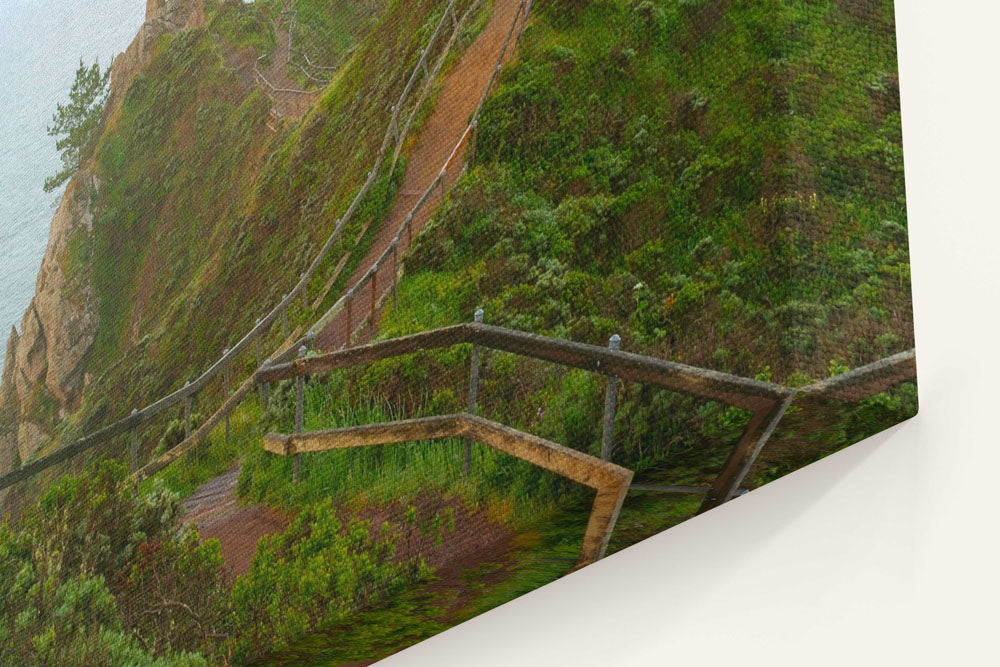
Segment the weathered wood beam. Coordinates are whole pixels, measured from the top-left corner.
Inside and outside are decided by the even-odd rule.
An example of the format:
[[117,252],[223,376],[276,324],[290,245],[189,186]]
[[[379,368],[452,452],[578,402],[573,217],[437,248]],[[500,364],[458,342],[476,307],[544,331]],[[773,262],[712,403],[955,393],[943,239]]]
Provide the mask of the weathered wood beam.
[[463,324],[332,352],[289,363],[274,365],[270,369],[258,371],[254,376],[256,383],[271,382],[291,378],[301,375],[309,375],[322,373],[431,349],[446,347],[466,341],[465,329],[470,325]]
[[467,437],[597,490],[577,566],[581,567],[603,557],[633,475],[632,471],[592,456],[482,418],[466,414],[455,414],[299,434],[269,434],[264,437],[264,450],[286,456],[303,453],[454,437]]
[[894,385],[916,378],[915,350],[911,349],[807,386],[801,390],[804,392],[845,401],[857,401],[884,391]]
[[777,385],[668,361],[593,345],[558,339],[482,324],[470,324],[473,341],[491,348],[604,374],[613,374],[622,379],[651,384],[678,391],[725,402],[730,405],[755,409],[784,394],[785,388]]
[[457,436],[462,432],[454,415],[446,415],[399,421],[371,424],[362,426],[286,435],[282,434],[268,434],[264,436],[264,450],[286,456],[304,453],[427,440]]
[[784,396],[788,389],[777,385],[603,347],[558,339],[477,323],[467,323],[316,356],[300,362],[278,365],[254,375],[258,383],[290,378],[302,374],[315,374],[376,361],[401,355],[463,343],[472,343],[498,350],[603,374],[613,374],[622,379],[645,383],[724,402],[728,404],[753,410],[768,406],[774,400]]
[[769,408],[755,411],[746,430],[734,448],[730,456],[699,509],[700,514],[728,501],[738,494],[739,488],[752,465],[774,431],[778,423],[797,394],[794,390],[790,390],[783,399],[774,401]]

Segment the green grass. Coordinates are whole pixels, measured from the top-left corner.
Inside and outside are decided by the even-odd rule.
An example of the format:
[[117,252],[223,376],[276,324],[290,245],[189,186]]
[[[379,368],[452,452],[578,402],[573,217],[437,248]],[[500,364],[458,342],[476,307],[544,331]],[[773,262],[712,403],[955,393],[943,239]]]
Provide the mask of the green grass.
[[[380,604],[351,615],[342,621],[305,636],[288,648],[267,657],[256,664],[273,666],[297,664],[335,665],[347,662],[379,659],[541,587],[567,574],[576,561],[589,510],[586,504],[580,504],[546,518],[515,536],[512,553],[502,562],[485,561],[443,582],[436,578],[427,583],[413,585]],[[609,553],[633,544],[692,515],[701,500],[683,496],[643,493],[630,494],[611,542]]]
[[[465,480],[462,475],[464,445],[458,438],[434,441],[397,444],[301,455],[300,483],[291,484],[293,459],[265,452],[257,442],[246,456],[239,483],[239,495],[251,502],[263,502],[292,509],[330,497],[345,505],[405,503],[422,495],[437,493],[460,498],[467,507],[487,510],[497,519],[516,523],[529,521],[555,508],[559,500],[588,492],[559,477],[478,443],[472,443],[471,475]],[[327,380],[310,382],[305,393],[304,429],[308,431],[386,421],[412,416],[443,414],[459,411],[458,401],[452,393],[438,392],[414,410],[405,414],[387,402],[352,401],[346,376],[336,376]],[[272,392],[268,427],[270,431],[291,432],[294,396],[291,383],[286,383]]]
[[[451,202],[427,229],[408,261],[409,279],[427,283],[426,271],[472,285],[493,323],[598,343],[617,330],[630,348],[751,377],[767,367],[778,381],[799,372],[822,378],[833,357],[853,367],[911,345],[907,264],[898,110],[881,103],[896,68],[894,45],[884,26],[855,22],[833,3],[605,2],[582,5],[575,11],[540,5],[514,65],[508,68],[480,120],[474,168],[455,189]],[[441,303],[465,297],[442,294],[416,322],[434,322]]]

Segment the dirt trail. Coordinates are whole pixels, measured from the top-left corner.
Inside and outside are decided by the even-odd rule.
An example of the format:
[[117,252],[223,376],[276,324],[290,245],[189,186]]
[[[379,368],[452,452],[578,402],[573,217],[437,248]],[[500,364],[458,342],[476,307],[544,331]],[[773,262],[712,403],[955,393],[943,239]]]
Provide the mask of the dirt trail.
[[197,525],[202,540],[213,538],[219,539],[224,563],[223,579],[231,584],[237,576],[248,571],[259,540],[262,536],[283,532],[289,523],[290,518],[265,505],[239,505],[236,490],[240,469],[239,464],[228,472],[205,483],[182,502],[184,521]]
[[[424,192],[436,178],[462,136],[490,77],[518,9],[519,0],[496,0],[493,13],[487,24],[444,79],[436,104],[408,154],[407,170],[394,206],[379,230],[368,252],[349,280],[347,285],[354,285],[367,273],[390,244],[400,226]],[[371,308],[371,282],[367,281],[354,295],[352,302],[352,322],[348,322],[346,309],[341,311],[317,337],[316,344],[322,350],[335,350],[344,345],[349,325],[356,328]],[[441,202],[441,195],[436,193],[412,220],[414,236],[422,229]],[[384,296],[391,284],[392,262],[387,262],[376,277],[376,300]],[[449,185],[457,179],[465,165],[465,156],[461,153],[449,167],[446,181]],[[408,249],[408,238],[404,233],[399,245],[400,256]],[[515,42],[513,39],[507,51],[506,60],[514,53]]]
[[[348,284],[353,284],[362,277],[391,242],[398,228],[423,192],[436,178],[462,136],[488,81],[518,8],[519,0],[496,0],[493,14],[484,28],[444,79],[437,104],[409,152],[407,171],[395,205],[380,229],[368,253]],[[266,535],[282,532],[290,522],[288,517],[265,505],[239,505],[236,491],[240,464],[228,472],[205,483],[182,503],[186,521],[196,524],[203,539],[218,537],[225,565],[224,576],[229,583],[248,570],[259,539]],[[275,85],[281,87],[290,83],[284,68],[288,53],[288,33],[278,30],[278,46],[272,56],[272,65],[262,73]],[[323,349],[339,348],[343,344],[348,322],[343,311],[320,334],[316,343]],[[440,194],[414,218],[414,233],[421,230],[440,201]],[[496,549],[497,536],[479,526],[485,545],[474,539],[466,544],[491,551]],[[447,182],[453,183],[464,167],[464,155],[459,155],[449,169]],[[355,294],[356,304],[368,304],[371,297],[370,282]],[[390,280],[378,280],[377,297],[385,293]],[[281,113],[297,111],[298,106],[282,106],[275,100],[276,109]],[[438,556],[443,564],[451,559],[441,552]],[[407,249],[405,236],[399,253]],[[359,306],[353,312],[368,312]],[[507,57],[513,52],[513,42]],[[354,325],[361,319],[356,315]]]
[[[270,55],[270,65],[260,71],[263,76],[276,90],[272,90],[266,86],[263,87],[273,101],[273,109],[280,117],[301,117],[318,99],[318,92],[288,92],[301,90],[301,86],[287,74],[287,65],[289,60],[291,39],[289,31],[281,27],[282,16],[280,12],[273,25],[278,43]],[[293,3],[289,0],[281,11],[287,10]]]

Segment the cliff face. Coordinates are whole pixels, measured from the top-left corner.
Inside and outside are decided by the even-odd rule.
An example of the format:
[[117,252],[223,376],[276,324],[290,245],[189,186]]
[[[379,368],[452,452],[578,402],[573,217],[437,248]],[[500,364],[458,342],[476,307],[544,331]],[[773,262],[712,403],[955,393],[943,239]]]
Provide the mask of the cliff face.
[[[88,243],[93,221],[92,201],[100,183],[83,167],[70,181],[51,223],[47,247],[37,278],[35,295],[23,316],[20,333],[12,329],[7,344],[7,352],[0,384],[0,474],[29,459],[48,438],[55,423],[78,408],[87,379],[86,362],[97,335],[99,320],[90,279]],[[112,119],[132,81],[150,62],[155,41],[164,34],[198,26],[204,22],[202,0],[148,0],[146,21],[126,51],[117,57],[112,66],[110,91],[104,114],[106,120]]]
[[150,63],[156,41],[162,35],[200,26],[205,22],[203,0],[146,0],[146,20],[127,49],[116,57],[112,65],[110,91],[105,113],[105,119],[116,110],[135,75],[142,71]]

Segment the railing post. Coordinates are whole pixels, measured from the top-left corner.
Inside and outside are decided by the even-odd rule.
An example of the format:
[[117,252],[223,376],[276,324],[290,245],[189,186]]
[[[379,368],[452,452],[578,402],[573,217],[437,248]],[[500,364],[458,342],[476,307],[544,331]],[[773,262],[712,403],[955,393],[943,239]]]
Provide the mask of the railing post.
[[[189,438],[191,433],[191,403],[192,399],[191,394],[187,394],[184,399],[184,409],[185,431],[185,440]],[[185,388],[190,387],[190,381],[185,381]]]
[[[283,341],[288,339],[288,335],[289,326],[288,315],[288,308],[286,304],[282,309],[282,325]],[[284,302],[288,295],[283,293],[282,298],[282,302]]]
[[446,168],[442,168],[439,174],[441,190],[441,203],[443,204],[445,200],[447,192],[446,185],[446,179],[447,173]]
[[377,281],[378,265],[376,262],[371,269],[370,296],[371,294],[369,320],[372,332],[374,336],[376,325],[375,319],[377,296]]
[[[227,358],[224,368],[224,376],[225,394],[227,400],[231,393],[231,363]],[[227,410],[225,420],[225,440],[227,444],[230,442],[231,433],[230,412]],[[227,357],[230,351],[229,348],[225,348],[223,357]]]
[[[262,361],[262,345],[261,340],[262,336],[262,332],[258,331],[255,337],[256,352],[257,362],[257,368],[260,368]],[[257,318],[255,325],[255,331],[261,322],[261,318]]]
[[[302,304],[304,310],[308,310],[308,304],[307,291],[304,284],[302,290],[301,296],[302,294]],[[300,282],[306,277],[304,272],[300,274]]]
[[[132,428],[131,434],[130,449],[131,472],[135,472],[138,468],[138,437],[137,433],[138,427],[137,425]],[[133,408],[130,416],[135,417],[139,411],[137,409]]]
[[[264,411],[268,410],[269,398],[269,382],[266,381],[261,384],[261,398],[262,406]],[[270,359],[265,359],[260,369],[264,370],[269,369],[271,365]]]
[[[303,375],[298,375],[296,379],[296,397],[295,430],[296,433],[302,433],[303,429],[304,387],[304,383],[305,379]],[[293,483],[298,483],[299,479],[300,461],[300,454],[295,454],[293,464]],[[298,359],[304,359],[307,353],[307,347],[303,344],[298,351]]]
[[[613,434],[617,395],[617,377],[613,375],[608,375],[607,380],[601,450],[601,458],[606,461],[610,461],[612,454]],[[609,340],[609,348],[613,350],[620,350],[622,340],[618,334],[614,334]]]
[[396,146],[399,146],[400,138],[398,120],[396,111],[396,107],[394,104],[391,108],[392,117],[391,115],[391,123]]
[[398,304],[397,303],[398,261],[398,248],[399,236],[397,235],[392,243],[393,264],[392,279],[392,290],[393,308],[396,309]]
[[345,348],[349,348],[351,343],[351,332],[352,320],[351,305],[354,290],[352,288],[347,291],[345,306],[346,315]]
[[[474,415],[476,411],[479,381],[479,372],[481,349],[480,345],[474,344],[472,352],[470,368],[470,380],[468,400],[468,412]],[[471,440],[465,438],[464,443],[463,472],[463,478],[468,476],[471,464]],[[482,323],[484,320],[484,310],[481,308],[476,310],[474,317],[475,323]]]
[[408,247],[412,247],[413,239],[412,223],[413,219],[413,214],[409,213],[405,221],[405,225],[407,229],[408,235]]

